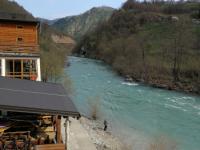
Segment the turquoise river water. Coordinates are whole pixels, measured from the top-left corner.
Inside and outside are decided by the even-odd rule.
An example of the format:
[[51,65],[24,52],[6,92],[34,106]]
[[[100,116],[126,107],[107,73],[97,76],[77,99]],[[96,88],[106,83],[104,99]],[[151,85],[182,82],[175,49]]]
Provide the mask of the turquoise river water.
[[[178,150],[200,150],[200,97],[177,92],[154,88],[136,83],[130,83],[124,82],[124,79],[120,77],[112,71],[112,69],[100,61],[83,58],[71,57],[69,59],[71,66],[65,69],[65,71],[70,77],[72,81],[72,85],[74,90],[73,95],[74,102],[80,112],[84,115],[89,115],[90,111],[90,101],[96,101],[98,105],[100,117],[103,121],[105,119],[108,121],[110,129],[125,142],[130,145],[136,150],[145,150],[149,148],[149,144],[161,141],[169,146],[170,145],[176,145]],[[169,150],[174,148],[168,148]]]

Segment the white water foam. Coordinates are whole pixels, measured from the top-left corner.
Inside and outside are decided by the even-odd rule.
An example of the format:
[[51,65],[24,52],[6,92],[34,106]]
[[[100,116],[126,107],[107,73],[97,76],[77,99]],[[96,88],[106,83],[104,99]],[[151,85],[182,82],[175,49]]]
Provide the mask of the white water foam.
[[200,110],[200,105],[196,105],[198,106],[194,106],[192,107],[198,110]]
[[178,109],[183,111],[187,111],[188,110],[184,109],[181,107],[169,104],[165,104],[166,109],[167,108],[171,108]]
[[108,79],[107,83],[111,83],[110,79],[109,81]]
[[123,85],[134,86],[138,86],[138,84],[137,83],[127,82],[122,82]]
[[187,104],[189,103],[183,102],[181,102],[180,99],[169,99],[170,101],[177,104],[182,106]]

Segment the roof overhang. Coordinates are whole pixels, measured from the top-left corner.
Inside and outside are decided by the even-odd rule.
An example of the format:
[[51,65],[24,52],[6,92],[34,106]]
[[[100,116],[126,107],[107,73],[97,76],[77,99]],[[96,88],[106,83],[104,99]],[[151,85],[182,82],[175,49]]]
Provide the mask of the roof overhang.
[[40,82],[25,80],[17,79],[13,79],[0,77],[0,110],[3,110],[17,112],[22,112],[38,114],[60,115],[65,117],[69,116],[76,117],[80,117],[80,113],[77,110],[71,99],[70,99],[62,85],[58,84]]
[[3,110],[13,112],[21,112],[33,114],[49,115],[59,115],[65,117],[72,116],[70,117],[75,117],[79,118],[80,116],[80,114],[76,112],[75,112],[59,111],[55,110],[36,108],[25,107],[13,106],[8,106],[0,105],[0,109]]
[[4,11],[1,11],[0,14],[0,22],[17,22],[30,23],[34,23],[38,24],[39,22],[38,20],[34,18],[31,14],[27,13],[21,13],[15,12],[17,13],[12,13]]

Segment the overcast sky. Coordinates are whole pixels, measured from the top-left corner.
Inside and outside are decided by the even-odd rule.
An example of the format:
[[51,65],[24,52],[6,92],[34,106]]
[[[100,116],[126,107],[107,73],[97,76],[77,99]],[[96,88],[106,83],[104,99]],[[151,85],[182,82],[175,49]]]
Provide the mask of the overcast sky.
[[35,17],[39,17],[49,19],[53,19],[67,16],[76,15],[84,12],[88,10],[93,7],[102,6],[109,6],[114,8],[118,8],[126,1],[124,0],[14,0],[17,2],[21,5],[27,10],[32,13]]

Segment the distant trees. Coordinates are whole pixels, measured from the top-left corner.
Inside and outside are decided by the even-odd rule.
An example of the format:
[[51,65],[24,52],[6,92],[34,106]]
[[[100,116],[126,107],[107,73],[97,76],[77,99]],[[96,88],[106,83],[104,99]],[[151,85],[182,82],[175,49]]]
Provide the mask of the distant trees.
[[171,46],[172,52],[172,57],[173,67],[172,71],[173,73],[173,77],[175,82],[180,80],[180,77],[181,65],[183,61],[183,54],[186,47],[184,46],[187,46],[183,43],[187,41],[184,40],[186,39],[184,33],[185,35],[185,30],[186,30],[184,25],[186,24],[182,23],[179,23],[179,26],[178,23],[176,23],[175,26],[175,31],[171,38],[172,38],[172,48]]
[[144,1],[142,4],[140,1],[132,0],[128,0],[127,3],[126,1],[122,7],[122,9],[127,10],[131,10],[135,12],[147,11],[147,12],[151,11],[152,12],[156,12],[160,11],[160,9],[157,4],[163,3],[161,2],[163,1],[156,0],[148,1]]
[[70,48],[65,45],[57,44],[52,40],[51,35],[54,34],[59,34],[46,24],[42,24],[41,29],[42,27],[42,31],[40,35],[40,40],[41,58],[42,76],[43,81],[49,81],[56,82],[62,78],[64,69],[65,62],[67,58],[66,57],[70,52],[71,51]]
[[191,16],[196,19],[200,19],[200,3],[195,7],[193,8],[193,12]]

